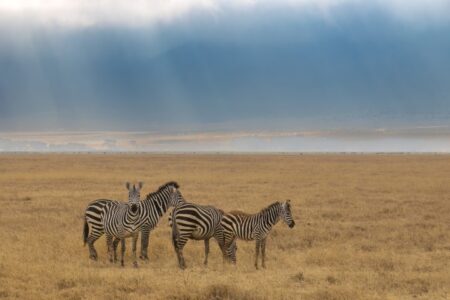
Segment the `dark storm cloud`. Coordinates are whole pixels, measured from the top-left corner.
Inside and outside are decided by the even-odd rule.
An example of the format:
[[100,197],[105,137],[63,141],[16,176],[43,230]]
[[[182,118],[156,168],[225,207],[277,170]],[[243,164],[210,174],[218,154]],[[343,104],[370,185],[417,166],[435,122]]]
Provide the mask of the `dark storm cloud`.
[[18,22],[5,23],[0,33],[0,130],[50,130],[61,129],[84,130],[161,130],[208,129],[222,126],[233,129],[246,128],[323,127],[382,126],[387,122],[397,125],[448,124],[450,113],[450,24],[445,20],[436,23],[428,21],[406,22],[377,7],[345,6],[334,11],[331,21],[309,11],[287,9],[282,7],[232,11],[214,16],[209,15],[191,16],[156,26],[129,27],[116,25],[66,28],[43,26],[32,27]]

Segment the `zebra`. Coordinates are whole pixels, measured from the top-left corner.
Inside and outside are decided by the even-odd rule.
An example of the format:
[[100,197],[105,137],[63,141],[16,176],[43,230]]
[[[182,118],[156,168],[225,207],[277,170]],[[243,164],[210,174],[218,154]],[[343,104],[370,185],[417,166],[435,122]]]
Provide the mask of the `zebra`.
[[[147,257],[147,252],[149,233],[157,224],[162,215],[171,207],[181,203],[185,202],[180,192],[178,183],[171,181],[159,187],[157,191],[147,195],[145,200],[140,201],[140,207],[139,224],[142,233],[141,240],[141,256]],[[104,231],[103,220],[107,208],[115,203],[121,203],[117,201],[105,199],[99,199],[90,203],[86,209],[85,214],[84,237],[84,242],[89,245],[90,258],[94,260],[98,258],[97,253],[94,247],[94,242],[103,235]],[[115,239],[113,243],[114,253],[114,257],[116,257],[116,250],[119,240]],[[107,240],[108,250],[112,237],[107,236]],[[89,233],[89,224],[91,227],[91,233]]]
[[171,207],[175,207],[180,204],[185,203],[185,200],[179,190],[179,184],[173,180],[163,185],[155,192],[151,193],[146,196],[146,199],[141,202],[145,212],[142,216],[143,223],[141,229],[141,253],[140,258],[144,260],[148,260],[148,253],[147,255],[150,232],[155,228],[161,218],[167,211]]
[[223,211],[212,206],[206,206],[189,203],[186,202],[176,206],[169,217],[169,223],[171,223],[172,229],[172,240],[175,251],[177,255],[179,268],[184,269],[187,267],[186,266],[183,254],[183,249],[188,240],[189,239],[200,240],[204,240],[205,252],[204,265],[208,264],[209,244],[210,238],[214,237],[218,243],[223,255],[225,255],[223,244],[224,240],[223,234],[223,230],[220,224],[223,215]]
[[[138,265],[136,259],[136,243],[141,224],[140,223],[140,211],[142,211],[140,196],[140,191],[143,185],[140,181],[138,187],[134,185],[131,187],[129,183],[127,182],[126,186],[129,191],[129,201],[127,204],[119,202],[111,202],[105,206],[105,213],[103,217],[103,225],[107,238],[108,250],[110,257],[110,261],[113,261],[113,254],[116,260],[116,253],[114,245],[117,245],[120,239],[121,244],[121,265],[124,266],[125,238],[132,237],[133,241],[133,264],[136,268]],[[113,238],[117,239],[112,243]]]
[[[97,260],[98,256],[97,252],[94,246],[95,241],[103,235],[105,231],[104,226],[104,217],[106,212],[110,207],[117,206],[123,204],[122,202],[113,200],[105,199],[98,199],[91,202],[87,207],[85,211],[85,218],[83,234],[84,245],[88,244],[90,257],[93,260]],[[129,203],[136,202],[136,197],[139,202],[140,195],[140,191],[136,191],[136,189],[133,193],[130,189],[130,183],[127,181],[126,186],[129,191]],[[107,244],[109,248],[109,241],[107,237]],[[142,187],[142,183],[139,183],[139,187]],[[89,231],[89,224],[91,227],[91,231]]]
[[221,225],[223,229],[224,243],[224,249],[232,263],[236,264],[235,245],[236,238],[247,240],[256,240],[256,245],[255,266],[258,270],[258,261],[260,249],[261,249],[262,259],[262,267],[265,268],[265,255],[266,239],[273,226],[281,219],[291,228],[295,227],[295,223],[292,216],[290,200],[283,202],[275,202],[263,209],[259,213],[253,214],[248,214],[238,211],[234,211],[224,214],[222,218]]

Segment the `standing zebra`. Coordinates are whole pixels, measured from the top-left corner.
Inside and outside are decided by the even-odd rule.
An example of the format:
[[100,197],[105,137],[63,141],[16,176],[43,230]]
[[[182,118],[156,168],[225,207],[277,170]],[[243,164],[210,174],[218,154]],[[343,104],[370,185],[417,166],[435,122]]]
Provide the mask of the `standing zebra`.
[[[103,218],[105,211],[107,205],[113,203],[119,203],[121,202],[107,199],[99,199],[90,203],[87,207],[85,211],[85,218],[83,234],[84,245],[88,244],[89,250],[89,254],[90,259],[94,260],[98,260],[98,255],[96,250],[94,246],[95,241],[99,238],[104,234]],[[91,228],[91,232],[89,232],[89,224]]]
[[148,261],[148,253],[147,255],[150,232],[155,228],[161,218],[167,211],[170,207],[174,207],[185,202],[184,198],[179,190],[179,186],[177,182],[171,181],[163,185],[155,192],[151,193],[146,196],[146,199],[141,202],[145,212],[141,217],[143,221],[141,229],[141,253],[140,258]]
[[223,215],[223,211],[211,206],[205,206],[188,203],[184,203],[175,207],[169,220],[172,226],[172,241],[177,255],[179,266],[182,269],[186,268],[185,261],[183,255],[183,248],[187,242],[188,239],[200,240],[204,240],[205,248],[205,255],[204,264],[207,266],[209,250],[209,241],[213,236],[217,241],[222,252],[225,255],[223,244],[224,240],[223,235],[223,230],[220,224]]
[[262,267],[265,268],[265,256],[266,238],[273,226],[281,219],[291,228],[295,227],[295,223],[292,217],[290,199],[285,202],[276,202],[263,209],[258,213],[252,215],[237,211],[231,212],[223,215],[221,223],[224,233],[224,248],[233,263],[236,263],[236,257],[233,255],[234,245],[236,238],[247,240],[256,240],[256,247],[255,266],[258,270],[258,261],[260,249],[262,254]]
[[116,259],[115,250],[112,242],[112,238],[116,238],[115,245],[120,239],[121,243],[121,265],[124,266],[125,238],[129,237],[133,237],[133,263],[136,268],[137,266],[136,253],[136,242],[141,224],[140,221],[140,212],[142,209],[140,199],[140,191],[142,187],[142,182],[139,182],[138,188],[134,185],[131,187],[129,183],[127,182],[126,186],[129,191],[129,201],[127,204],[119,202],[111,202],[106,205],[105,213],[103,219],[103,224],[105,232],[107,236],[108,250],[110,257],[110,261],[113,261],[113,253]]
[[[175,182],[168,182],[163,185],[155,192],[147,194],[146,199],[140,202],[139,219],[139,225],[142,231],[141,242],[146,246],[144,250],[145,257],[147,257],[147,250],[149,233],[157,224],[162,215],[171,207],[183,202],[185,202],[179,190],[179,185]],[[114,203],[121,203],[121,202],[105,199],[99,199],[90,203],[86,209],[85,214],[84,237],[84,242],[89,244],[90,259],[96,260],[98,256],[93,243],[105,233],[103,219],[106,212]],[[113,244],[114,250],[114,257],[116,257],[116,248],[119,240],[115,240]],[[107,236],[108,249],[112,239],[112,237]],[[91,233],[89,233],[89,224],[91,227]],[[141,246],[141,252],[143,251]]]

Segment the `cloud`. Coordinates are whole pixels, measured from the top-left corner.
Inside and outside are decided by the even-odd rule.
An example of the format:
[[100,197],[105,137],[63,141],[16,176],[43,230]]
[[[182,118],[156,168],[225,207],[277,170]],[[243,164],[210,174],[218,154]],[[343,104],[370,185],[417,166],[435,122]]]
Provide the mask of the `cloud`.
[[73,0],[37,0],[25,1],[8,0],[0,2],[0,13],[11,18],[26,19],[30,19],[48,25],[59,25],[73,27],[83,27],[97,25],[120,25],[137,26],[153,24],[161,22],[169,22],[177,18],[190,13],[195,10],[202,11],[214,11],[216,4],[210,0],[162,0],[152,1],[136,0],[131,2],[123,0],[99,0],[95,1],[85,0],[71,1]]
[[0,130],[150,130],[183,131],[187,128],[201,130],[214,128],[241,129],[323,129],[335,127],[374,126],[448,123],[450,113],[449,94],[450,23],[423,27],[406,25],[398,20],[424,21],[429,16],[444,19],[450,17],[448,1],[355,0],[201,1],[132,1],[2,0],[0,7]]
[[372,8],[384,10],[400,19],[414,21],[425,18],[444,19],[449,20],[450,2],[446,0],[434,0],[430,1],[414,0],[378,0],[374,1],[352,0],[268,0],[264,1],[248,0],[155,0],[151,1],[137,0],[131,2],[126,0],[80,0],[76,1],[68,0],[2,0],[0,4],[0,18],[10,20],[31,20],[40,24],[52,26],[56,25],[71,27],[109,26],[149,26],[173,22],[193,14],[206,14],[214,19],[229,13],[236,13],[261,10],[270,12],[273,8],[290,10],[295,9],[304,12],[313,12],[327,19],[332,18],[336,8],[354,9]]

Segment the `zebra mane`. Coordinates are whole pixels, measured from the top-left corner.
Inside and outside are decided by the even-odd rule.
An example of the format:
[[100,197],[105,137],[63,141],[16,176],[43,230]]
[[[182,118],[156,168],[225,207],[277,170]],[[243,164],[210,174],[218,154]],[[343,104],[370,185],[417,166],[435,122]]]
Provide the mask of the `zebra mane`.
[[264,208],[258,213],[263,214],[264,214],[268,212],[275,207],[281,204],[279,202],[275,202],[271,204],[265,208]]
[[173,187],[178,189],[179,188],[179,184],[178,183],[174,181],[170,181],[159,187],[157,191],[147,194],[146,199],[149,199],[160,192],[168,187]]
[[250,216],[251,214],[238,210],[232,210],[234,211],[230,211],[229,214],[235,215],[246,216]]

